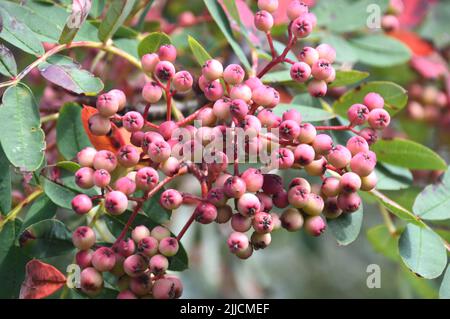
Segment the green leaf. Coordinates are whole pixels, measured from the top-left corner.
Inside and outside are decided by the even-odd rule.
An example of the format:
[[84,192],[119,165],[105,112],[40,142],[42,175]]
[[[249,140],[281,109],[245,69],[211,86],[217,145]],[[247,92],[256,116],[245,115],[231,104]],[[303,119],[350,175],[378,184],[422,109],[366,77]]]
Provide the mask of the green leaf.
[[138,46],[138,54],[140,58],[144,55],[148,53],[152,53],[157,51],[158,50],[160,46],[167,44],[171,44],[171,40],[169,36],[166,34],[162,32],[152,32],[141,40]]
[[376,198],[380,204],[381,204],[387,209],[395,215],[401,219],[412,224],[423,227],[426,225],[420,219],[420,218],[415,215],[410,211],[377,190],[373,190],[365,194],[369,194]]
[[81,27],[84,23],[88,15],[91,8],[91,0],[85,1],[78,1],[78,5],[72,5],[72,10],[70,16],[69,16],[62,32],[59,39],[59,44],[64,44],[71,43],[74,38]]
[[361,37],[349,39],[349,41],[358,57],[359,62],[372,66],[383,67],[387,67],[397,65],[408,61],[411,57],[411,52],[408,47],[398,40],[383,34],[369,34]]
[[74,92],[78,94],[94,95],[102,90],[104,86],[101,80],[86,70],[82,70],[80,65],[68,57],[60,55],[55,55],[38,65],[39,70],[44,78],[57,85],[62,87],[67,90]]
[[123,23],[131,12],[137,0],[112,0],[109,7],[105,17],[102,22],[99,28],[98,32],[98,36],[101,41],[105,42],[112,37],[117,30]]
[[89,13],[90,16],[94,18],[98,18],[102,13],[103,9],[104,9],[106,0],[95,0],[93,1],[92,2],[91,9]]
[[425,227],[420,227],[412,224],[408,224],[405,230],[402,234],[399,241],[399,251],[403,261],[410,270],[422,277],[429,279],[435,278],[441,275],[444,270],[447,263],[447,256],[444,244],[441,238],[431,230]]
[[223,34],[232,48],[236,55],[247,70],[251,70],[251,67],[241,46],[235,39],[233,35],[232,30],[226,15],[221,6],[216,0],[203,0],[206,6],[212,17]]
[[86,147],[92,146],[83,126],[81,119],[81,107],[75,103],[66,103],[60,111],[59,117],[57,121],[56,131],[57,145],[59,152],[67,159],[71,159],[75,158],[78,152],[82,149]]
[[407,91],[400,86],[391,82],[375,81],[365,83],[349,91],[339,98],[333,105],[334,110],[340,115],[346,117],[348,108],[352,105],[358,103],[362,103],[365,95],[371,92],[379,93],[385,99],[385,109],[389,112],[391,116],[403,109],[407,102]]
[[439,298],[442,299],[450,299],[450,266],[449,264],[445,273],[440,287],[439,294]]
[[367,238],[373,248],[376,252],[381,254],[394,261],[397,261],[399,257],[398,246],[398,236],[392,236],[389,231],[385,225],[379,225],[369,229],[367,232]]
[[55,215],[58,207],[45,195],[41,195],[35,200],[29,209],[24,219],[22,224],[21,231],[33,224],[44,220],[53,218]]
[[160,190],[153,196],[144,203],[142,207],[142,210],[145,214],[147,216],[153,221],[158,224],[162,224],[167,222],[170,218],[171,212],[169,211],[164,209],[159,203],[159,199],[161,196],[162,192],[164,192],[164,188]]
[[351,85],[355,84],[363,80],[369,76],[369,73],[355,70],[337,70],[336,72],[336,76],[335,80],[331,83],[329,85],[330,88]]
[[378,163],[375,170],[378,180],[377,185],[377,189],[382,190],[395,190],[407,188],[412,184],[413,178],[412,173],[407,169],[391,165],[380,163]]
[[2,44],[0,44],[0,74],[10,77],[17,75],[17,66],[13,55],[9,49],[5,46]]
[[38,56],[44,54],[44,49],[40,41],[30,29],[23,23],[18,20],[6,10],[1,10],[0,15],[3,20],[3,28],[0,34],[0,38],[6,41],[20,49],[28,53]]
[[25,265],[31,259],[25,256],[19,247],[15,245],[16,236],[20,227],[20,223],[19,219],[14,219],[16,220],[7,223],[0,232],[0,283],[1,281],[0,290],[0,298],[5,299],[11,299],[18,298],[21,284],[23,282],[25,275]]
[[213,58],[210,55],[198,41],[194,38],[190,36],[188,36],[188,40],[189,46],[196,60],[199,64],[201,66],[203,66],[206,61]]
[[63,161],[56,163],[56,166],[72,173],[75,173],[81,167],[78,163],[70,161]]
[[290,109],[295,109],[301,113],[302,117],[302,121],[307,122],[312,122],[328,120],[334,118],[335,114],[331,113],[319,108],[312,107],[294,104],[288,104],[280,103],[273,109],[273,113],[280,116],[286,111]]
[[332,33],[326,33],[321,39],[321,43],[326,43],[332,46],[336,51],[336,62],[347,62],[352,63],[357,62],[358,58],[353,48],[345,37]]
[[268,73],[263,76],[262,81],[265,83],[278,83],[291,82],[295,83],[292,79],[290,75],[290,71],[288,70],[283,70],[281,71],[277,71]]
[[176,255],[170,258],[169,259],[170,264],[169,265],[169,270],[176,271],[182,271],[188,268],[189,267],[188,262],[188,257],[186,252],[182,244],[180,242],[179,247],[179,249]]
[[0,134],[0,141],[4,151],[9,161],[15,166],[28,171],[36,170],[43,163],[45,146],[44,133],[41,128],[38,107],[31,91],[28,87],[23,84],[10,87],[4,92],[3,99],[3,103],[0,107],[0,118],[7,119],[3,121],[2,128],[2,134]]
[[419,216],[423,219],[428,220],[441,220],[450,219],[450,170],[448,168],[441,181],[436,184],[429,185],[418,195],[415,201],[413,208],[414,213]]
[[12,191],[11,184],[11,178],[10,163],[7,158],[0,144],[0,216],[8,213],[11,209],[12,196],[11,191]]
[[416,186],[412,186],[406,189],[394,190],[387,190],[383,191],[384,194],[405,208],[410,211],[412,211],[413,205],[416,198],[421,191],[422,189]]
[[73,189],[69,188],[64,185],[59,184],[46,178],[42,178],[42,182],[45,194],[52,200],[52,202],[61,207],[67,208],[68,209],[72,209],[71,202],[74,197],[80,193]]
[[428,15],[421,26],[419,33],[422,37],[426,38],[432,41],[434,45],[441,49],[445,48],[450,42],[450,38],[448,32],[450,29],[450,21],[448,18],[450,15],[450,3],[443,1],[439,1],[428,10]]
[[75,249],[72,243],[72,237],[70,232],[67,228],[61,221],[53,219],[47,219],[32,225],[25,229],[21,236],[21,248],[27,256],[34,258],[45,258],[64,255],[72,253],[76,250]]
[[363,218],[363,205],[361,205],[359,209],[355,212],[350,214],[343,214],[335,219],[329,219],[327,222],[328,226],[339,245],[348,245],[357,239],[360,232]]
[[425,146],[409,140],[401,139],[394,139],[390,140],[379,140],[374,144],[372,146],[372,150],[377,154],[377,160],[387,163],[411,169],[436,170],[445,170],[447,166],[444,160],[440,156],[430,149]]
[[139,59],[138,51],[138,47],[139,43],[137,39],[121,38],[114,40],[114,43],[116,47],[128,53],[137,59]]

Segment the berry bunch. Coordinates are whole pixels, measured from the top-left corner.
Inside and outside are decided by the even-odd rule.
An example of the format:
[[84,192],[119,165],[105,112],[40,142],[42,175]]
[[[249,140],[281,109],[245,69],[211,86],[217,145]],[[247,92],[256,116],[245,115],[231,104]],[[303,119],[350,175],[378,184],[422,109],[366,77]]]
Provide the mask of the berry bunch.
[[171,262],[170,258],[177,253],[179,246],[177,239],[173,237],[168,229],[161,226],[154,227],[151,231],[143,224],[134,228],[131,233],[131,237],[121,241],[111,248],[104,246],[97,247],[93,250],[96,240],[96,235],[90,227],[84,226],[79,227],[74,231],[72,240],[75,247],[79,250],[76,255],[76,262],[82,269],[80,281],[82,291],[90,296],[95,296],[100,293],[104,285],[103,273],[109,272],[116,277],[121,291],[118,296],[119,299],[133,299],[151,296],[156,299],[165,299],[180,298],[183,288],[180,280],[175,276],[166,274]]
[[438,88],[436,84],[431,84],[423,85],[419,83],[412,83],[408,90],[410,99],[407,108],[409,117],[415,120],[424,121],[433,124],[437,123],[442,125],[444,128],[449,124],[450,114],[449,110],[450,104],[446,93]]
[[[142,56],[142,67],[149,79],[142,91],[142,97],[147,103],[144,114],[132,110],[122,115],[118,114],[126,103],[125,94],[115,89],[98,97],[97,112],[89,119],[89,128],[93,134],[103,135],[120,125],[131,133],[130,144],[122,145],[116,154],[109,151],[86,148],[78,153],[78,162],[82,166],[75,174],[76,184],[83,188],[99,187],[102,195],[77,195],[72,202],[74,212],[85,215],[93,208],[93,201],[100,201],[108,214],[121,215],[130,207],[132,213],[126,226],[111,248],[101,247],[94,252],[89,250],[95,243],[95,234],[88,226],[77,229],[74,235],[74,245],[81,250],[76,257],[84,268],[82,275],[83,291],[96,294],[102,287],[102,270],[127,276],[120,280],[123,290],[118,297],[147,296],[151,290],[153,298],[179,297],[182,289],[179,280],[164,274],[184,234],[194,221],[202,224],[229,223],[233,231],[228,237],[227,244],[231,252],[241,259],[249,258],[254,250],[266,248],[271,242],[271,232],[282,227],[289,231],[296,231],[304,226],[306,232],[317,237],[326,229],[326,219],[357,211],[361,203],[358,191],[371,191],[376,185],[377,179],[374,170],[377,157],[368,148],[377,138],[378,132],[390,124],[390,114],[385,111],[383,97],[376,93],[367,94],[361,104],[354,104],[348,108],[349,125],[335,126],[315,126],[302,120],[302,114],[293,108],[278,116],[272,111],[279,104],[280,96],[276,89],[261,82],[260,78],[277,64],[290,62],[292,79],[302,82],[310,80],[308,88],[313,96],[326,95],[327,83],[334,80],[335,72],[332,66],[336,53],[330,45],[322,44],[314,48],[302,48],[298,63],[285,58],[299,38],[306,37],[315,25],[315,18],[301,2],[293,0],[289,8],[289,42],[282,55],[277,55],[272,49],[273,59],[255,76],[247,76],[241,65],[233,64],[224,67],[218,59],[206,60],[196,83],[209,102],[191,115],[177,121],[172,121],[172,98],[175,92],[188,92],[194,84],[193,76],[188,72],[175,70],[176,50],[172,45],[162,45],[157,52]],[[125,239],[130,226],[144,203],[175,178],[184,174],[191,174],[200,184],[201,196],[172,189],[164,190],[159,199],[161,207],[172,211],[183,205],[195,205],[192,215],[175,239],[166,228],[156,227],[151,232],[143,225],[132,230],[131,239]],[[277,8],[278,2],[259,0],[258,5],[261,10],[255,16],[255,25],[267,34],[269,45],[273,47],[270,32],[273,22],[272,14]],[[151,105],[159,102],[164,96],[167,106],[167,120],[159,124],[148,122],[147,117]],[[323,185],[311,185],[307,179],[298,177],[286,182],[277,172],[286,169],[303,170],[307,175],[321,177]],[[330,135],[320,131],[349,131],[355,134],[345,145],[336,144]],[[253,160],[261,165],[239,172],[239,163]],[[284,210],[279,216],[275,208]],[[160,172],[166,177],[160,180]]]

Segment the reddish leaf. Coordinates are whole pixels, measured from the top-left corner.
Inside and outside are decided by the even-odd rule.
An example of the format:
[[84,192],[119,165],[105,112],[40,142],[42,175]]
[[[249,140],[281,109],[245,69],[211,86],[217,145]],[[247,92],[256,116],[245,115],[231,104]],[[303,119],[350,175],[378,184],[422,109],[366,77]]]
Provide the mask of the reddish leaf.
[[427,42],[423,39],[419,37],[416,33],[410,31],[404,30],[397,30],[399,31],[389,33],[389,35],[399,40],[409,47],[415,55],[424,56],[431,54],[434,50],[432,46]]
[[91,133],[88,126],[88,121],[91,115],[97,113],[97,109],[90,106],[84,105],[81,114],[82,122],[85,130],[90,140],[94,147],[98,150],[108,150],[115,153],[123,145],[124,145],[129,138],[124,131],[116,128],[113,128],[111,136],[96,136]]
[[42,262],[35,259],[27,263],[26,268],[26,273],[24,282],[22,284],[20,292],[20,299],[42,299],[52,294],[65,285],[66,281],[66,277],[57,269],[51,265]]
[[400,24],[404,27],[409,28],[414,27],[421,23],[425,17],[431,5],[437,3],[437,0],[406,0],[408,1],[403,1],[404,9],[402,13],[399,17]]
[[419,73],[425,78],[430,79],[435,79],[449,72],[448,71],[445,60],[444,61],[438,53],[434,53],[430,55],[425,57],[418,56],[414,56],[411,61],[411,66]]

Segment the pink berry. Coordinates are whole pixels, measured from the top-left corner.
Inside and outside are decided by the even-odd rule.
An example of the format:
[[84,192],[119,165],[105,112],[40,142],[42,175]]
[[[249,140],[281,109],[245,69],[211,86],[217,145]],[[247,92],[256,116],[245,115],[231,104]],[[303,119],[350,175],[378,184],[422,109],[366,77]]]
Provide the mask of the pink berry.
[[304,219],[298,209],[292,208],[288,208],[282,213],[280,217],[281,225],[284,228],[288,231],[292,232],[301,229],[304,223]]
[[136,176],[136,185],[138,189],[146,190],[147,191],[153,189],[159,181],[159,176],[156,170],[150,167],[145,167],[138,170]]
[[294,20],[300,16],[309,12],[309,9],[307,5],[302,2],[298,0],[292,0],[288,5],[286,9],[287,15],[290,20]]
[[367,107],[370,111],[374,109],[383,108],[384,108],[384,101],[383,97],[379,94],[374,92],[371,92],[366,95],[363,102]]
[[361,190],[365,191],[369,191],[375,188],[377,184],[378,179],[376,174],[377,173],[373,172],[368,175],[369,176],[361,177]]
[[108,171],[107,171],[103,169],[100,169],[95,171],[93,176],[94,184],[98,187],[103,188],[110,184],[111,178],[111,176]]
[[151,257],[157,254],[158,250],[158,239],[157,241],[154,237],[148,236],[147,237],[143,237],[138,243],[138,249],[137,247],[138,252],[148,257]]
[[183,196],[177,190],[173,189],[170,189],[166,190],[161,194],[160,201],[161,206],[165,208],[165,209],[172,210],[179,208],[181,205],[183,200]]
[[254,20],[255,27],[259,30],[264,32],[268,32],[273,27],[274,21],[273,17],[268,11],[262,10],[255,13]]
[[252,91],[252,101],[258,105],[265,106],[267,106],[272,103],[273,99],[273,95],[269,94],[270,88],[267,87],[263,85],[262,85],[260,86],[259,86],[253,90]]
[[171,148],[169,144],[167,142],[163,141],[158,141],[151,143],[148,145],[148,149],[147,153],[152,161],[158,163],[162,162],[166,160],[170,157],[171,153]]
[[90,147],[86,147],[77,153],[77,160],[81,167],[90,167],[93,165],[93,161],[94,157],[97,152],[94,148]]
[[311,74],[311,67],[307,64],[304,62],[295,62],[291,67],[290,71],[290,75],[293,80],[301,83],[305,82],[310,78]]
[[93,251],[89,249],[90,250],[81,250],[78,252],[77,253],[75,257],[76,263],[78,265],[83,269],[91,266],[92,265],[91,263],[92,259]]
[[378,138],[378,134],[377,133],[374,129],[370,128],[365,128],[360,131],[359,135],[367,141],[368,145],[371,145],[376,142]]
[[225,205],[227,201],[227,197],[225,196],[224,191],[222,187],[213,187],[208,193],[206,198],[208,202],[216,206],[220,206]]
[[213,108],[214,115],[219,119],[220,119],[224,120],[229,118],[230,116],[230,111],[231,101],[228,97],[224,97],[220,99],[219,99],[214,103]]
[[212,222],[216,219],[217,215],[217,210],[215,206],[211,204],[207,203],[200,203],[196,208],[194,212],[195,218],[196,221],[202,224],[208,224]]
[[77,214],[82,215],[86,214],[93,208],[92,201],[87,195],[83,194],[79,194],[74,197],[71,202],[72,209],[73,209]]
[[164,278],[162,279],[158,279],[154,284],[152,290],[152,294],[153,298],[158,299],[174,299],[176,294],[175,291],[175,286],[173,282],[169,279]]
[[258,7],[260,10],[264,10],[271,13],[275,12],[278,8],[278,0],[258,0],[258,4],[257,2]]
[[124,109],[126,105],[126,97],[125,93],[121,90],[117,89],[112,89],[114,90],[110,90],[108,93],[116,97],[117,100],[119,104],[118,112]]
[[398,18],[394,15],[386,15],[384,16],[383,16],[381,21],[381,25],[384,31],[389,32],[397,31],[400,27],[400,22]]
[[370,151],[366,151],[368,152],[361,152],[355,155],[352,159],[350,163],[350,166],[351,170],[357,174],[362,177],[367,176],[374,170],[376,163],[376,154]]
[[100,169],[104,169],[108,171],[108,172],[112,172],[117,166],[117,159],[115,155],[111,152],[107,150],[100,150],[102,151],[98,151],[94,157],[93,163],[93,167],[97,170]]
[[256,214],[255,215],[253,221],[253,227],[257,233],[268,233],[272,232],[274,224],[273,225],[273,220],[271,215],[265,212],[260,212]]
[[109,117],[113,115],[118,111],[119,107],[119,102],[115,95],[109,94],[110,93],[106,93],[101,95],[100,95],[97,100],[96,106],[99,113],[101,115],[105,117]]
[[166,61],[173,62],[176,60],[177,52],[175,46],[174,46],[170,44],[166,44],[161,46],[160,47],[158,50],[158,55],[160,60],[162,61]]
[[147,264],[144,258],[140,255],[135,254],[126,258],[123,265],[125,273],[129,276],[132,277],[136,277],[144,273],[147,268]]
[[273,207],[273,198],[268,195],[262,192],[260,192],[256,194],[261,204],[261,211],[264,211],[269,212]]
[[388,112],[386,110],[382,109],[374,109],[369,113],[368,118],[368,122],[370,126],[374,129],[383,129],[387,127],[389,125],[390,121],[390,116]]
[[116,258],[114,253],[113,250],[107,247],[100,247],[93,253],[92,260],[92,264],[95,269],[101,272],[105,272],[109,271],[113,268],[116,263]]
[[151,274],[145,273],[135,277],[131,278],[129,285],[129,290],[130,288],[131,292],[137,296],[142,297],[150,294],[152,289],[152,283],[150,275]]
[[309,164],[304,167],[306,172],[310,175],[313,176],[319,176],[323,175],[326,171],[327,162],[325,158],[323,157],[318,158],[320,159],[315,160]]
[[290,189],[296,186],[300,186],[305,189],[307,193],[311,192],[311,185],[305,178],[297,177],[293,179],[292,180],[289,184],[288,189]]
[[325,80],[326,83],[331,83],[335,81],[336,77],[336,71],[332,66],[331,69],[331,73]]
[[213,80],[213,81],[206,84],[204,91],[205,97],[210,101],[215,101],[221,98],[224,94],[224,90],[222,85],[219,80]]
[[140,226],[136,226],[132,231],[131,236],[135,243],[139,243],[142,239],[150,236],[150,230],[144,225],[138,225]]
[[159,135],[161,135],[165,140],[169,140],[173,136],[174,132],[176,133],[179,128],[177,124],[173,121],[165,121],[160,124],[159,131],[160,134],[156,134]]
[[353,172],[347,172],[342,175],[340,181],[340,187],[343,192],[354,192],[358,191],[361,187],[361,180],[360,176]]
[[369,110],[365,105],[361,104],[354,104],[348,109],[347,114],[347,116],[349,120],[352,125],[359,125],[363,124],[367,121],[369,113]]
[[322,194],[323,194],[328,197],[333,197],[337,196],[340,192],[340,180],[334,177],[327,177],[322,183],[321,190]]
[[305,221],[305,231],[309,234],[313,236],[320,236],[326,229],[326,224],[323,218],[319,216],[314,216],[307,218]]
[[244,84],[238,84],[233,86],[233,87],[230,91],[230,97],[232,100],[239,99],[246,101],[244,102],[248,102],[251,100],[252,96],[252,91],[248,85]]
[[223,74],[223,69],[222,62],[221,64],[218,60],[212,59],[206,61],[202,67],[202,75],[209,81],[213,81],[220,78]]
[[127,257],[135,253],[136,247],[135,243],[131,238],[127,238],[127,239],[122,240],[117,244],[116,251],[119,255],[116,255],[117,262],[119,262],[123,263],[123,260],[119,260],[118,256]]
[[235,117],[239,120],[243,120],[248,113],[249,112],[249,108],[246,102],[240,99],[236,99],[232,101],[230,107],[230,111],[231,115]]
[[93,297],[98,295],[101,291],[103,287],[103,282],[104,284],[103,278],[100,272],[98,272],[95,268],[91,267],[89,267],[80,272],[80,280],[81,290],[86,294],[89,296]]
[[302,15],[298,17],[292,22],[291,29],[295,37],[300,38],[304,38],[306,37],[312,32],[313,28],[313,22],[309,16],[305,15]]
[[301,124],[300,125],[300,132],[298,137],[298,141],[301,143],[309,144],[313,142],[316,137],[317,133],[315,128],[313,124],[307,123],[303,123]]
[[140,159],[140,155],[137,149],[134,147],[130,145],[124,145],[118,150],[117,157],[118,162],[124,167],[133,167],[138,163]]
[[286,148],[280,148],[277,150],[272,152],[271,157],[271,167],[276,168],[283,169],[287,169],[291,167],[294,163],[294,155],[292,151],[290,149]]
[[262,249],[264,249],[270,245],[271,241],[271,234],[269,233],[257,233],[256,231],[252,233],[251,238],[250,240],[252,245],[255,250]]
[[244,216],[239,213],[237,213],[232,215],[231,220],[231,226],[234,231],[243,233],[247,231],[251,228],[252,222],[252,218],[250,217]]
[[246,249],[241,251],[239,251],[235,253],[236,257],[237,257],[244,260],[250,258],[253,253],[253,249],[252,245],[248,245]]
[[88,125],[90,132],[94,135],[99,136],[108,134],[111,130],[111,123],[108,117],[103,116],[98,113],[96,113],[91,116],[88,121]]
[[267,195],[272,195],[283,190],[283,182],[282,178],[278,175],[274,174],[264,174],[264,179],[262,188],[264,193],[269,194]]
[[300,61],[305,63],[309,65],[310,67],[314,65],[319,59],[319,54],[317,50],[311,47],[304,47],[300,53],[299,52],[298,58]]
[[360,152],[365,152],[369,150],[369,146],[367,142],[363,137],[359,136],[353,136],[348,140],[346,145],[347,149],[351,152],[352,156],[353,156]]
[[279,208],[286,208],[289,204],[287,191],[283,190],[282,191],[275,193],[272,198],[273,202],[274,205]]
[[131,132],[135,132],[141,130],[144,125],[144,120],[141,114],[137,112],[133,111],[130,111],[125,114],[122,118],[123,127],[128,131]]
[[244,193],[239,199],[237,203],[237,207],[239,212],[244,216],[252,216],[259,212],[261,207],[259,199],[254,194],[250,193]]
[[167,271],[169,264],[168,258],[160,254],[158,254],[151,257],[149,263],[149,268],[152,273],[156,275],[161,275],[165,273]]
[[352,157],[352,155],[350,151],[345,147],[341,145],[338,145],[332,148],[327,156],[328,163],[335,167],[336,168],[340,169],[345,167],[349,164]]
[[295,186],[291,188],[290,188],[288,192],[288,200],[291,205],[297,208],[301,208],[305,207],[308,201],[309,190],[306,188],[302,186]]
[[72,241],[75,247],[81,250],[87,250],[91,248],[95,243],[96,241],[96,237],[94,232],[90,227],[84,226],[79,226],[73,233],[72,237]]
[[83,167],[79,169],[78,169],[75,174],[75,181],[78,186],[84,189],[88,189],[94,186],[94,171],[92,168],[88,167]]
[[248,248],[249,244],[249,240],[245,234],[237,232],[232,232],[228,238],[227,243],[229,248],[232,253],[235,253],[244,251]]
[[226,82],[233,85],[238,84],[243,82],[245,76],[245,72],[243,68],[240,65],[236,64],[229,64],[225,69],[223,73],[223,77],[225,81]]
[[160,62],[159,56],[155,53],[148,53],[150,54],[146,54],[141,58],[141,62],[143,70],[148,73],[153,73],[158,62]]
[[327,84],[325,81],[321,80],[312,80],[308,85],[307,87],[309,94],[315,97],[322,97],[326,95],[327,91]]
[[193,82],[193,78],[191,74],[187,71],[179,71],[174,75],[173,82],[172,82],[174,87],[176,91],[181,92],[183,93],[188,91],[192,88]]
[[241,178],[236,176],[234,176],[227,179],[224,185],[224,191],[225,195],[231,198],[240,198],[246,191],[246,185],[245,181]]
[[338,206],[337,201],[337,197],[330,197],[325,200],[325,204],[323,214],[327,219],[335,219],[340,216],[343,212]]
[[345,213],[349,213],[356,212],[359,208],[361,204],[361,199],[357,193],[343,193],[338,196],[337,203],[339,208]]
[[178,159],[172,156],[165,161],[160,164],[159,169],[167,176],[172,176],[176,174],[179,171],[180,163]]
[[300,132],[300,128],[299,124],[295,121],[291,120],[286,120],[280,123],[279,130],[280,137],[286,140],[291,141],[295,139],[299,136]]
[[145,84],[142,90],[142,96],[146,102],[151,103],[157,103],[161,98],[163,93],[162,89],[156,82],[152,81]]
[[111,191],[105,195],[105,207],[106,211],[113,215],[119,215],[123,213],[127,209],[128,205],[128,200],[127,196],[123,193],[119,191]]
[[165,82],[171,79],[172,79],[175,74],[175,68],[173,64],[171,62],[167,61],[161,61],[156,64],[154,73],[159,80],[163,82]]
[[332,70],[333,68],[328,60],[324,59],[321,58],[314,63],[311,69],[311,73],[315,80],[325,80],[329,78],[332,74]]
[[332,139],[329,135],[325,134],[318,134],[312,144],[312,146],[314,149],[316,154],[324,155],[328,154],[331,150],[333,146],[333,141]]
[[159,241],[166,237],[170,237],[171,236],[171,232],[166,227],[162,226],[155,226],[151,231],[151,236],[153,237]]
[[263,84],[262,82],[259,78],[255,77],[249,77],[245,82],[246,85],[249,86],[252,90],[253,91],[257,88],[264,85]]
[[241,177],[244,181],[246,185],[246,190],[249,192],[255,192],[259,191],[262,187],[263,186],[264,178],[260,170],[255,168],[248,168],[247,170],[242,173]]
[[316,47],[316,51],[318,52],[320,60],[321,59],[325,59],[329,62],[333,64],[336,58],[336,51],[333,47],[328,44],[324,43],[323,43]]
[[295,148],[294,153],[295,162],[303,166],[308,165],[314,160],[315,156],[315,152],[313,147],[307,144],[300,144]]
[[123,300],[127,300],[138,299],[138,297],[132,292],[128,290],[124,290],[119,293],[116,298],[119,299]]
[[171,257],[175,255],[178,251],[179,249],[179,244],[177,239],[173,237],[167,237],[162,239],[159,243],[158,249],[161,254],[167,257]]

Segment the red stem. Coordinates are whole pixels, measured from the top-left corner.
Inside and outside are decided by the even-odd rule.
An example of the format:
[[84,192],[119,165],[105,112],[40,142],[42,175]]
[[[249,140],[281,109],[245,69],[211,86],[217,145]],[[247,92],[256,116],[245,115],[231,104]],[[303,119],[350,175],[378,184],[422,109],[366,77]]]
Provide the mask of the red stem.
[[147,119],[150,107],[151,107],[151,105],[149,102],[145,107],[143,115],[145,121],[147,121]]
[[270,31],[269,30],[266,34],[269,45],[271,51],[272,59],[275,59],[277,55],[274,47],[272,36]]
[[183,119],[177,122],[177,125],[180,127],[188,124],[195,120],[200,112],[204,109],[212,106],[212,103],[208,103],[200,108],[190,115]]
[[172,105],[172,95],[170,91],[170,86],[171,82],[170,79],[169,79],[165,88],[166,97],[167,105],[167,115],[166,117],[167,121],[171,121]]
[[341,131],[345,131],[347,130],[352,132],[356,134],[360,134],[359,133],[356,129],[355,131],[352,126],[340,125],[342,126],[316,126],[316,130],[328,130]]

